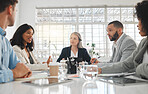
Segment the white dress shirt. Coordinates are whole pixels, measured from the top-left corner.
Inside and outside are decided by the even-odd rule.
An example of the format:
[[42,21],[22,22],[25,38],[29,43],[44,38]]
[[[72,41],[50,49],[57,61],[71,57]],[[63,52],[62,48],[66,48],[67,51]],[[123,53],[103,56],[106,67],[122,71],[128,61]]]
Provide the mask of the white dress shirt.
[[78,52],[77,50],[76,55],[74,54],[72,50],[71,51],[71,57],[78,57]]

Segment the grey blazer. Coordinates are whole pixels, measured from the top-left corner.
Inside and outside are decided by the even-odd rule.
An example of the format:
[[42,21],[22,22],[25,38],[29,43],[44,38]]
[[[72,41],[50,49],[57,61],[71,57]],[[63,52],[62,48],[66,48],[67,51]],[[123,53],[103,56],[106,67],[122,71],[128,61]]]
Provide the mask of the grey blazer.
[[134,50],[135,50],[137,46],[134,40],[129,36],[124,33],[124,34],[119,41],[118,46],[116,51],[116,55],[114,49],[115,48],[111,48],[113,49],[113,53],[111,59],[108,63],[123,61],[124,60],[131,55]]
[[143,38],[145,39],[142,39],[139,45],[133,53],[125,60],[121,62],[116,63],[111,66],[105,67],[102,68],[102,73],[116,73],[123,72],[127,72],[132,69],[135,69],[136,73],[137,76],[148,79],[148,61],[144,63],[142,63],[143,59],[143,56],[146,50],[147,48],[148,50],[148,40],[147,38]]

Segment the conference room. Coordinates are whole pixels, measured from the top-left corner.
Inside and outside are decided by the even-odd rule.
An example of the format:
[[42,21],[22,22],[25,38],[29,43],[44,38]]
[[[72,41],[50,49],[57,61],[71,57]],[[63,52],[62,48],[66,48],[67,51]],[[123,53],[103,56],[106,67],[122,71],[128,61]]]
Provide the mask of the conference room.
[[147,20],[148,14],[146,11],[148,10],[148,0],[5,0],[0,0],[0,21],[0,39],[1,43],[0,48],[1,50],[0,55],[1,59],[0,64],[0,94],[126,94],[147,94],[148,80],[147,55],[148,18]]

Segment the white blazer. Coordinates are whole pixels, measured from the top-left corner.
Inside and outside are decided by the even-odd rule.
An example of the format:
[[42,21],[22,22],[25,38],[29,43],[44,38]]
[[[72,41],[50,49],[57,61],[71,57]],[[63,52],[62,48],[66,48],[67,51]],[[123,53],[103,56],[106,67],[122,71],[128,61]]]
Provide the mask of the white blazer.
[[[14,44],[13,49],[16,54],[18,58],[21,62],[22,63],[26,64],[30,64],[30,61],[25,50],[26,49],[21,49],[19,46],[15,45]],[[35,64],[38,64],[39,63],[31,51],[29,52],[33,59]]]

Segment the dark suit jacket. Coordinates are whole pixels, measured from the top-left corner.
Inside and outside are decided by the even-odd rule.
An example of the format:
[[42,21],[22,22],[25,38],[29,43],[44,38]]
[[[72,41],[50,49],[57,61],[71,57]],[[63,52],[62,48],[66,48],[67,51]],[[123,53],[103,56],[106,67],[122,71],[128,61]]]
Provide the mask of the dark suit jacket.
[[[86,49],[84,48],[78,48],[78,58],[82,58],[82,60],[88,62],[89,63],[91,58],[88,53]],[[62,61],[63,57],[66,61],[68,56],[69,58],[71,55],[71,47],[72,46],[63,48],[61,53],[58,59],[57,58],[57,62],[60,62],[61,59]]]

